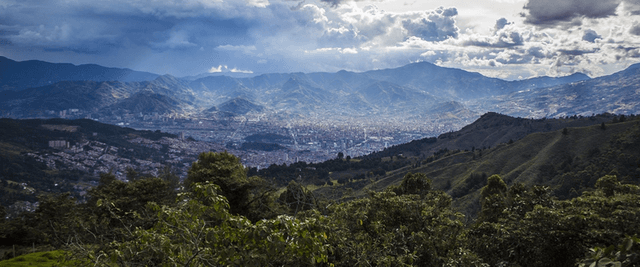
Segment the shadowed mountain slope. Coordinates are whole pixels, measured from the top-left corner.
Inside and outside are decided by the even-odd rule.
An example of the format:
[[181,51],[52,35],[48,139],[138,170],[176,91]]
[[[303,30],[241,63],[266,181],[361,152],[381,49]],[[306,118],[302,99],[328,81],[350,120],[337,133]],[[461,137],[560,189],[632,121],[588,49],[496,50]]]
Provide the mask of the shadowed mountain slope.
[[76,65],[65,63],[52,63],[34,60],[25,61],[19,62],[0,56],[0,91],[7,90],[24,90],[22,89],[44,86],[63,81],[110,81],[133,82],[147,81],[155,79],[159,75],[151,73],[135,71],[128,69],[110,68],[92,64],[82,65]]

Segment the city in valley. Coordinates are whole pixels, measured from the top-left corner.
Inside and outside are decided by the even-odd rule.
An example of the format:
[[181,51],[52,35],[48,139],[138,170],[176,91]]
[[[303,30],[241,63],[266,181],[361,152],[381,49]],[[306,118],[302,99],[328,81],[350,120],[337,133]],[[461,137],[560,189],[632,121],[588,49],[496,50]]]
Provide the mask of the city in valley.
[[[165,163],[175,164],[181,161],[195,160],[198,153],[206,151],[227,151],[240,157],[244,165],[248,167],[265,168],[273,164],[281,165],[302,161],[310,163],[320,162],[334,158],[340,153],[353,158],[369,154],[391,146],[459,129],[463,125],[470,123],[470,119],[430,118],[417,117],[409,119],[396,119],[391,117],[363,118],[344,116],[336,116],[329,118],[322,116],[294,116],[287,114],[253,112],[245,114],[219,118],[185,114],[126,114],[122,116],[96,117],[77,109],[55,112],[56,117],[71,119],[89,118],[96,121],[141,130],[159,131],[174,134],[178,138],[165,138],[161,141],[156,142],[139,138],[130,142],[147,142],[149,147],[167,145],[171,147],[166,162],[155,163],[140,161],[145,164],[132,164],[129,160],[118,162],[113,158],[114,162],[101,167],[91,165],[86,167],[96,172],[106,172],[114,168],[119,176],[124,176],[125,170],[130,167],[151,173],[157,173]],[[81,154],[71,147],[60,153]],[[181,174],[186,175],[186,168],[182,169]],[[69,154],[67,162],[74,158]],[[97,156],[87,154],[88,158]],[[103,145],[102,150],[107,148]]]

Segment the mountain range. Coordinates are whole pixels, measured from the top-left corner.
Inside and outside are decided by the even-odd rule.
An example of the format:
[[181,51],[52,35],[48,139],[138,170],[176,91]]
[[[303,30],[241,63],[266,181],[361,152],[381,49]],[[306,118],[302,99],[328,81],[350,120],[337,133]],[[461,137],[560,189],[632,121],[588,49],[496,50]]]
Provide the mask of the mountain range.
[[485,99],[487,105],[498,105],[502,107],[496,112],[507,112],[511,115],[518,116],[526,116],[535,113],[548,117],[554,117],[578,114],[588,115],[592,113],[608,112],[618,114],[632,114],[640,112],[640,64],[635,64],[622,71],[613,74],[593,79],[542,88],[538,90],[522,90],[491,99]]
[[151,80],[157,78],[159,75],[146,72],[135,71],[128,69],[103,67],[95,64],[76,65],[65,63],[52,63],[34,60],[18,62],[5,57],[0,56],[0,91],[11,90],[21,90],[29,88],[48,85],[63,81],[110,81],[135,82]]
[[[304,115],[317,114],[330,118],[336,115],[347,115],[357,117],[380,117],[405,118],[427,116],[438,116],[474,119],[486,112],[494,111],[513,116],[541,118],[578,114],[587,115],[606,112],[638,113],[640,100],[638,88],[640,71],[637,65],[611,75],[592,79],[581,73],[559,78],[541,77],[516,81],[507,81],[457,69],[441,67],[427,62],[412,63],[398,68],[368,71],[360,73],[345,71],[333,73],[276,73],[244,78],[221,76],[208,76],[200,78],[183,78],[89,65],[54,64],[37,61],[16,62],[5,58],[0,58],[2,65],[0,111],[6,116],[18,118],[35,117],[68,109],[79,109],[102,116],[108,116],[117,113],[150,113],[167,114],[188,112],[192,114],[218,112],[228,112],[230,101],[244,107],[230,113],[238,116],[249,112],[264,113],[275,112]],[[144,96],[149,101],[140,101]]]

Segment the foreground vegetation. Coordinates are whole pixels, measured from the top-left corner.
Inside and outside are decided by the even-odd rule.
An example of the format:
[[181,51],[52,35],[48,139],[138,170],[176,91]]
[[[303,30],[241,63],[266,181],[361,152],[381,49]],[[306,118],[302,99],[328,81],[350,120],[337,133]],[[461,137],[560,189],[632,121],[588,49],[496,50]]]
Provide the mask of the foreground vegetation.
[[467,217],[451,208],[452,198],[443,191],[433,189],[431,180],[421,173],[407,173],[400,184],[355,200],[332,200],[318,198],[303,186],[292,181],[281,193],[257,176],[249,177],[238,159],[229,153],[202,153],[198,161],[193,164],[183,184],[178,184],[173,174],[165,173],[160,177],[143,177],[131,171],[128,183],[117,180],[110,174],[102,174],[99,185],[91,190],[86,203],[78,203],[67,194],[40,196],[40,206],[32,213],[23,213],[1,221],[0,239],[1,245],[48,246],[69,251],[60,265],[129,266],[206,266],[232,265],[241,266],[509,266],[565,266],[618,263],[622,266],[640,265],[640,250],[635,237],[640,235],[640,186],[620,183],[615,175],[605,175],[598,179],[593,188],[572,199],[562,200],[552,197],[550,188],[543,186],[527,186],[517,183],[508,186],[499,175],[488,176],[478,199],[481,209],[476,219]]
[[61,250],[55,250],[57,251],[36,252],[16,257],[6,260],[0,262],[0,266],[11,267],[33,266],[34,267],[47,267],[58,266],[61,264],[67,264],[72,265],[72,263],[78,263],[71,261],[65,261],[66,257],[66,252]]

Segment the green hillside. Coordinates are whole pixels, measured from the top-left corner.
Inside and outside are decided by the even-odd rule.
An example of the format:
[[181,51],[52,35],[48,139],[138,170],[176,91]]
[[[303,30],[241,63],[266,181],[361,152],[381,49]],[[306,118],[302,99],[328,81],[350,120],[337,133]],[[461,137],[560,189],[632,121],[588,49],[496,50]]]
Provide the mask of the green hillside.
[[399,145],[365,156],[365,158],[376,158],[392,156],[402,154],[406,156],[410,156],[423,158],[430,157],[432,154],[444,149],[451,150],[471,150],[475,148],[482,148],[491,147],[504,143],[521,139],[530,134],[540,132],[546,132],[560,130],[567,127],[581,127],[599,124],[606,122],[611,122],[615,116],[611,114],[600,114],[587,117],[577,116],[558,118],[529,119],[523,118],[516,118],[492,112],[488,112],[482,116],[473,123],[464,127],[458,131],[441,134],[440,136],[413,141],[409,143]]
[[[549,119],[533,119],[515,118],[495,113],[487,113],[473,123],[455,132],[446,133],[437,137],[427,138],[396,146],[359,158],[338,158],[320,163],[309,164],[300,162],[285,166],[273,165],[265,169],[250,171],[251,175],[259,175],[282,186],[293,180],[314,185],[315,193],[331,199],[361,197],[369,190],[378,191],[398,183],[407,172],[424,173],[433,180],[434,187],[447,191],[456,199],[455,204],[475,215],[478,203],[459,205],[469,192],[471,199],[478,196],[472,194],[483,186],[487,177],[493,174],[501,174],[509,184],[516,182],[528,184],[538,183],[551,185],[556,195],[562,198],[568,197],[572,187],[573,196],[592,185],[601,174],[606,174],[612,170],[593,172],[586,182],[575,182],[587,178],[555,177],[562,174],[576,175],[590,165],[589,160],[608,149],[603,140],[609,140],[623,125],[636,118],[604,114],[587,117],[577,116]],[[607,155],[600,155],[606,157],[600,161],[608,162]],[[566,127],[567,135],[561,133]],[[601,129],[604,122],[606,130]]]
[[578,196],[583,191],[593,187],[597,179],[608,174],[616,174],[623,182],[640,183],[640,120],[622,122],[605,124],[605,130],[600,124],[586,127],[571,127],[551,132],[531,134],[518,141],[504,143],[489,149],[477,149],[466,151],[450,151],[444,156],[431,161],[431,159],[424,160],[419,163],[390,172],[384,177],[366,186],[362,190],[381,188],[399,183],[406,173],[423,173],[432,180],[434,188],[444,190],[454,198],[453,205],[473,216],[479,209],[478,197],[480,188],[486,184],[486,178],[494,174],[499,174],[508,185],[519,183],[527,185],[542,185],[549,186],[555,196],[562,199]]

